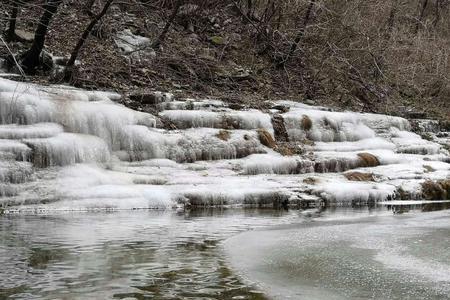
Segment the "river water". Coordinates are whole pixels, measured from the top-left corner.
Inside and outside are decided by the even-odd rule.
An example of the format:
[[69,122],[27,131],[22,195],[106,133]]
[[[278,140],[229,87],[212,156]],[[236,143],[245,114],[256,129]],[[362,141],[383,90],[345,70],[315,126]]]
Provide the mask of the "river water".
[[365,209],[343,209],[308,212],[234,209],[185,212],[131,211],[43,214],[7,214],[0,217],[0,299],[249,299],[268,299],[272,297],[281,299],[368,298],[448,299],[450,272],[450,211],[424,213],[414,212],[396,215],[384,208]]

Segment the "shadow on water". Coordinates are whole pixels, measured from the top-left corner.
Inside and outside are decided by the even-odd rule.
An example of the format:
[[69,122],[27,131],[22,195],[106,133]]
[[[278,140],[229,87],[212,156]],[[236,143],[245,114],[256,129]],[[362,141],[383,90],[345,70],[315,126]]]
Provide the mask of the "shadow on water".
[[435,202],[431,203],[421,202],[417,204],[399,205],[388,205],[390,204],[385,205],[386,209],[391,210],[395,214],[402,214],[407,213],[411,211],[416,211],[429,212],[450,209],[450,201],[444,201],[442,202]]
[[68,253],[65,249],[57,248],[58,246],[53,245],[52,248],[34,247],[30,249],[30,254],[28,260],[28,264],[30,268],[37,269],[46,269],[49,264],[65,260]]

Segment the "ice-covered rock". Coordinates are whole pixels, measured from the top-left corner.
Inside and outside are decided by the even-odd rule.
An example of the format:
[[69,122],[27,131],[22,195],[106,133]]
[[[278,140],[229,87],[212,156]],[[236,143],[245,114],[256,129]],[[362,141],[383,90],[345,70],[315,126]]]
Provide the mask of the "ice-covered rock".
[[[22,210],[80,210],[150,208],[168,208],[178,206],[208,206],[249,205],[263,207],[300,206],[325,202],[329,205],[352,205],[407,198],[421,199],[424,182],[436,182],[450,177],[449,139],[445,132],[436,132],[433,123],[421,122],[420,132],[412,133],[410,123],[403,118],[380,115],[348,112],[334,112],[329,109],[290,101],[271,102],[271,110],[241,109],[216,100],[179,100],[162,96],[153,102],[155,110],[160,109],[159,117],[135,111],[114,102],[121,96],[110,92],[85,91],[65,86],[43,86],[0,79],[0,204]],[[349,169],[356,174],[369,174],[353,182]],[[165,128],[156,128],[158,117],[162,118]],[[270,139],[270,143],[261,138],[262,131]],[[427,139],[423,139],[429,129],[433,131]]]

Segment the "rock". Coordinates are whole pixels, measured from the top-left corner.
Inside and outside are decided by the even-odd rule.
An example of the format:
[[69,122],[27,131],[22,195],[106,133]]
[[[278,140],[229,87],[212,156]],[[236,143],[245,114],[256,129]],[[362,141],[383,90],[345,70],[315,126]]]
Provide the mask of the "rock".
[[417,111],[412,108],[404,106],[399,106],[398,109],[398,115],[408,119],[425,119],[427,118],[427,114],[426,113],[421,111]]
[[149,92],[136,92],[132,94],[129,95],[129,98],[134,101],[138,102],[142,104],[154,105],[165,102],[171,101],[173,97],[173,95],[169,93],[164,93],[156,91],[153,91]]
[[428,180],[422,183],[422,195],[424,199],[431,200],[450,200],[450,179],[445,179],[447,180],[434,181]]
[[288,142],[289,140],[287,131],[284,122],[284,118],[279,114],[274,114],[272,117],[272,123],[274,130],[275,139],[280,142]]
[[370,173],[356,172],[348,172],[343,175],[349,180],[352,181],[375,181],[374,175]]
[[220,130],[218,134],[216,134],[216,137],[224,141],[228,141],[230,139],[231,135],[229,131],[225,130]]
[[301,120],[301,128],[306,131],[312,130],[311,129],[313,125],[312,121],[307,115],[303,115],[302,119]]
[[275,109],[281,111],[283,113],[285,113],[289,111],[290,109],[290,107],[285,105],[283,105],[277,104],[279,105],[275,105],[270,108]]
[[15,32],[16,37],[18,41],[23,42],[32,42],[34,39],[34,33],[32,32],[27,31],[19,29],[16,29]]
[[153,59],[157,56],[155,50],[150,47],[151,43],[150,39],[146,37],[135,35],[128,29],[126,29],[117,33],[114,39],[117,46],[123,54],[128,56],[132,61],[136,62],[140,62],[144,59]]
[[438,124],[440,125],[440,129],[443,131],[450,131],[450,121],[442,121]]
[[361,160],[362,164],[361,166],[364,167],[375,167],[380,165],[380,163],[377,157],[376,158],[373,154],[367,153],[359,153],[357,154]]
[[414,111],[410,111],[406,113],[405,117],[408,119],[423,119],[427,118],[427,114],[424,112]]
[[304,179],[303,178],[303,183],[310,184],[308,185],[313,185],[317,183],[318,181],[318,179],[314,177],[308,177]]
[[236,80],[242,80],[246,79],[250,77],[251,71],[246,69],[241,68],[237,68],[229,77]]
[[281,143],[283,144],[278,144],[277,147],[276,151],[280,153],[280,154],[284,156],[303,155],[305,151],[304,150],[300,145],[293,143]]
[[261,129],[263,128],[257,130],[259,139],[262,145],[263,145],[272,149],[274,149],[276,148],[276,144],[273,138],[269,132],[265,129]]
[[244,107],[244,105],[237,103],[231,103],[227,106],[231,109],[236,110],[242,110]]
[[225,39],[223,37],[217,36],[213,36],[209,38],[209,41],[213,44],[217,46],[220,46],[225,45]]
[[316,104],[316,102],[315,101],[310,99],[307,99],[303,102],[308,105],[315,106]]

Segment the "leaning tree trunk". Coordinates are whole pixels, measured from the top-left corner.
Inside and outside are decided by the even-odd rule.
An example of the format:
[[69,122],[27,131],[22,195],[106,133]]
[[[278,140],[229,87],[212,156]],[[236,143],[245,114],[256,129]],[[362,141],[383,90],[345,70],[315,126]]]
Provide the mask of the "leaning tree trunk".
[[105,4],[102,10],[99,14],[95,16],[84,31],[81,37],[78,42],[74,48],[68,61],[65,69],[64,76],[64,80],[68,81],[72,78],[73,67],[80,51],[91,32],[95,26],[107,12],[109,7],[110,7],[114,0],[108,0]]
[[307,25],[309,24],[311,17],[312,19],[312,14],[313,10],[316,0],[310,0],[310,2],[307,8],[307,10],[304,17],[302,26],[299,30],[299,31],[292,44],[288,53],[277,65],[279,67],[283,67],[293,54],[294,54],[298,47],[305,33]]
[[160,34],[153,43],[152,42],[151,48],[155,49],[159,48],[159,47],[164,40],[169,29],[171,25],[174,21],[177,15],[179,10],[183,3],[183,0],[177,0],[173,9],[172,13],[169,18],[164,28]]
[[16,21],[18,14],[19,8],[18,1],[16,0],[11,1],[11,3],[12,7],[11,8],[11,15],[9,20],[9,24],[6,36],[6,40],[9,42],[15,40],[16,36],[15,32],[16,26]]
[[58,7],[62,2],[62,0],[47,0],[43,7],[44,11],[40,19],[38,26],[36,30],[34,39],[33,43],[31,47],[25,54],[23,59],[21,63],[23,68],[25,72],[30,73],[34,72],[36,68],[40,65],[40,61],[39,57],[44,47],[45,40],[47,33],[49,25],[54,15],[57,11]]

